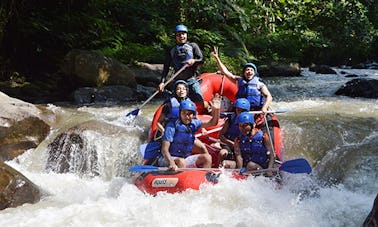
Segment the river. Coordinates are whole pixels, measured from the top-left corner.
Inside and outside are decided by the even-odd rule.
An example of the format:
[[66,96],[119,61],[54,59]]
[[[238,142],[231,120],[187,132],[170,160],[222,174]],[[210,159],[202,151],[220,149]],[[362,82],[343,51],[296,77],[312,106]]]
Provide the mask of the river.
[[[266,82],[274,98],[273,109],[285,109],[290,111],[279,116],[283,134],[284,159],[287,160],[302,157],[309,161],[314,171],[310,174],[284,174],[284,185],[280,188],[263,177],[250,178],[245,181],[237,181],[222,174],[217,185],[203,185],[200,191],[189,191],[179,194],[160,194],[154,197],[141,192],[132,183],[128,169],[138,155],[138,148],[135,144],[144,143],[153,114],[159,102],[150,103],[141,111],[133,124],[125,125],[123,119],[125,114],[136,108],[135,103],[126,106],[84,107],[77,108],[48,105],[50,109],[58,113],[60,117],[59,123],[46,140],[39,147],[28,151],[18,158],[6,163],[22,173],[47,193],[40,202],[0,211],[0,226],[181,226],[279,226],[283,227],[322,226],[361,226],[371,208],[378,189],[378,100],[374,99],[352,98],[334,95],[335,91],[349,79],[342,72],[378,79],[378,70],[368,70],[336,69],[339,75],[319,75],[304,69],[304,77],[292,78],[268,78]],[[123,127],[127,133],[109,136],[88,135],[99,153],[102,169],[99,176],[91,177],[71,173],[59,174],[45,170],[47,146],[59,132],[88,120],[104,121],[118,127]]]

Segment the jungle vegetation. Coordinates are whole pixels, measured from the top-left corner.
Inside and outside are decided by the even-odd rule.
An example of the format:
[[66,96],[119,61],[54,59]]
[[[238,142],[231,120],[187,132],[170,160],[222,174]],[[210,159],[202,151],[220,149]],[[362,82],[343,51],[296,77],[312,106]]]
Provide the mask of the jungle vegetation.
[[165,50],[174,44],[173,28],[183,22],[189,29],[189,40],[199,44],[207,58],[203,70],[215,67],[210,57],[213,46],[219,46],[224,62],[236,68],[247,61],[265,63],[274,61],[297,62],[302,66],[313,64],[323,64],[334,65],[353,64],[377,59],[378,47],[378,1],[372,0],[202,0],[45,0],[5,0],[0,2],[0,70],[14,70],[32,76],[40,77],[43,72],[50,73],[56,71],[63,56],[71,49],[80,49],[95,50],[129,64],[136,62],[163,63]]

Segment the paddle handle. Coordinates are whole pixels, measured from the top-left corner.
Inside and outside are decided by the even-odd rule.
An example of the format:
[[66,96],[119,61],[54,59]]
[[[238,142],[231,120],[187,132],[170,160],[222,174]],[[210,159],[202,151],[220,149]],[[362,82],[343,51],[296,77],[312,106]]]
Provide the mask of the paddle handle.
[[[185,64],[182,68],[175,73],[170,79],[165,82],[163,87],[165,87],[167,85],[179,75],[188,65],[189,64]],[[138,109],[140,109],[144,106],[160,92],[158,91],[157,91],[147,99],[144,103],[140,105]]]
[[[283,110],[270,110],[265,113],[285,113],[289,111],[287,110],[281,109]],[[260,111],[249,111],[249,113],[256,114],[261,114],[264,112]],[[232,114],[235,112],[222,112],[225,114]]]
[[[208,132],[207,130],[207,134],[209,134],[220,131],[222,128],[223,127],[217,127],[217,128],[209,130]],[[199,133],[194,136],[197,138],[201,136],[205,136],[205,134]]]
[[[178,168],[177,171],[191,171],[195,170],[208,171],[219,171],[236,172],[240,172],[241,169],[231,169],[213,168]],[[269,169],[264,169],[249,171],[246,173],[244,174],[254,174],[266,172],[271,171],[275,172],[279,171],[279,168],[267,168]],[[170,169],[167,167],[156,167],[156,169],[150,171],[167,171]]]

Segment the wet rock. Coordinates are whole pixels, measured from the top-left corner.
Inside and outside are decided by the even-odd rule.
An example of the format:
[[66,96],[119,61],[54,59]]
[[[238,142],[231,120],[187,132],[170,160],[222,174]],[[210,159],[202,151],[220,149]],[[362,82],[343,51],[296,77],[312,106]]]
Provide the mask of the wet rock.
[[299,64],[297,63],[283,63],[273,62],[272,64],[260,66],[258,70],[262,77],[276,77],[274,76],[283,77],[296,77],[301,76],[301,68]]
[[16,207],[26,203],[35,203],[39,201],[42,194],[37,186],[20,173],[14,169],[2,162],[0,162],[0,210],[5,209],[9,207]]
[[309,69],[309,71],[316,72],[314,73],[321,74],[336,74],[338,73],[329,66],[325,65],[314,65],[316,66],[311,66]]
[[98,158],[97,154],[94,149],[90,144],[82,132],[73,129],[59,135],[48,147],[48,153],[47,170],[53,171],[59,173],[65,173],[69,172],[73,173],[77,173],[94,176],[99,175],[98,170]]
[[[135,148],[139,148],[141,134],[134,131],[130,132],[123,127],[115,126],[104,122],[92,120],[82,123],[63,132],[56,137],[47,147],[48,158],[46,166],[46,170],[61,173],[74,173],[83,176],[105,176],[107,177],[122,176],[128,171],[124,171],[131,165],[140,161],[140,156],[139,152],[135,152]],[[113,149],[113,144],[117,144],[117,147],[121,147],[124,142],[125,150]]]
[[154,87],[156,88],[161,79],[161,74],[163,70],[163,64],[151,64],[147,63],[139,62],[137,67],[132,67],[131,69],[134,73],[138,84],[150,87]]
[[130,102],[135,101],[145,100],[155,92],[156,88],[150,88],[139,85],[136,86],[136,88],[130,88],[126,86],[118,85],[112,86],[106,86],[101,88],[87,87],[81,88],[74,91],[73,95],[74,99],[74,103],[78,105],[97,104],[118,104]]
[[69,78],[76,78],[79,84],[80,83],[78,87],[90,86],[91,87],[101,87],[107,85],[125,85],[129,87],[136,86],[136,82],[134,73],[124,64],[113,58],[107,57],[99,53],[92,51],[74,49],[69,52],[65,57],[61,67],[62,72]]
[[50,125],[54,124],[56,118],[54,114],[50,111],[41,106],[37,106],[17,99],[12,98],[0,92],[0,161],[10,160],[26,151],[26,150],[37,147],[46,137],[50,131]]
[[357,78],[359,79],[354,79],[350,81],[349,81],[340,88],[334,93],[337,95],[343,95],[351,97],[355,97],[374,98],[378,98],[378,80],[374,79],[366,78]]
[[368,215],[363,224],[363,227],[377,227],[378,225],[378,193],[375,199],[371,212]]

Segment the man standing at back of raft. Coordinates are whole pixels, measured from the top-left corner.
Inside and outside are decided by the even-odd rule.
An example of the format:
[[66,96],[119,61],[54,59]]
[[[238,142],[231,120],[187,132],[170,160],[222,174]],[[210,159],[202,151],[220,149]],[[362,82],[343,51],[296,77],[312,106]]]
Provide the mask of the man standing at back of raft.
[[198,111],[202,111],[203,107],[207,109],[208,105],[207,102],[204,101],[200,87],[196,77],[198,73],[198,69],[201,64],[203,64],[203,55],[201,50],[197,44],[193,42],[189,42],[187,39],[188,31],[187,26],[180,24],[175,27],[175,36],[176,44],[167,54],[165,59],[161,82],[158,87],[158,89],[161,93],[164,89],[164,83],[168,74],[171,63],[173,66],[175,72],[179,71],[185,64],[189,65],[174,79],[179,80],[184,80],[188,83],[189,89],[189,98],[194,102],[198,103],[200,108]]

